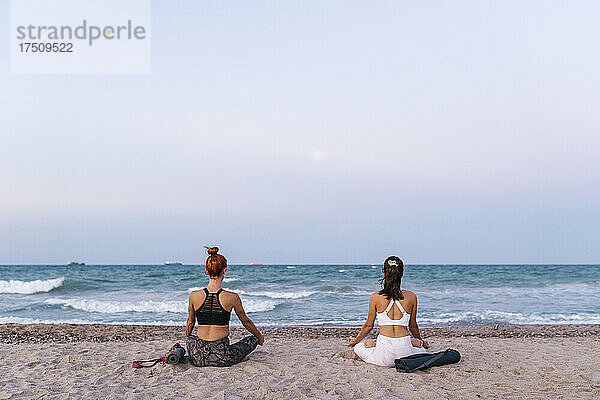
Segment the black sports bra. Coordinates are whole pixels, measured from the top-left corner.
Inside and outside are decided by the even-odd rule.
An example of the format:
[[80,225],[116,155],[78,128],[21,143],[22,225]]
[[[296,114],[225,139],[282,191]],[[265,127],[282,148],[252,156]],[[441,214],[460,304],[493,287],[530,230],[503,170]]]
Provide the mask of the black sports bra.
[[204,302],[202,304],[195,312],[196,318],[198,325],[209,325],[228,326],[231,312],[224,309],[219,300],[219,295],[224,289],[220,289],[215,293],[209,292],[207,288],[204,288],[205,296]]

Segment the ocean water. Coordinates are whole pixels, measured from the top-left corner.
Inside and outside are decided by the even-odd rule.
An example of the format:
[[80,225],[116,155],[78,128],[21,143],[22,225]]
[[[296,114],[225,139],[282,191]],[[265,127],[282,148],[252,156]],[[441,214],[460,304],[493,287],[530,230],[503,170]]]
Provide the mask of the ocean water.
[[[0,266],[0,323],[32,323],[41,322],[155,324],[184,325],[187,317],[187,299],[190,291],[204,286],[208,282],[201,266],[125,265],[56,266],[21,265],[17,266]],[[404,288],[417,292],[419,305],[418,320],[421,326],[480,324],[539,324],[600,323],[600,265],[407,265],[403,282]],[[381,265],[230,265],[223,286],[240,294],[247,313],[257,325],[282,326],[359,326],[364,322],[370,293],[378,290]],[[232,316],[232,325],[239,325],[238,317]]]

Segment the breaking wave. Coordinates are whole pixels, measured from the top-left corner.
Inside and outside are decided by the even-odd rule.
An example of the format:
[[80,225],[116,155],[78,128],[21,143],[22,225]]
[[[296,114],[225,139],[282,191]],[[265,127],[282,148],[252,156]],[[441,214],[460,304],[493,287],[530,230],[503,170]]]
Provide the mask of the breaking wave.
[[[188,305],[187,301],[154,301],[150,300],[138,301],[123,301],[71,298],[50,298],[45,301],[46,304],[68,307],[77,310],[88,312],[109,314],[133,312],[138,313],[170,313],[187,314],[187,309]],[[272,300],[244,299],[244,309],[249,313],[269,311],[274,310],[278,303]]]
[[4,280],[0,280],[0,294],[33,294],[37,293],[48,292],[59,287],[63,284],[65,277],[55,278],[56,279],[27,281],[13,280],[6,281]]
[[187,302],[175,301],[156,301],[148,300],[131,302],[127,301],[103,300],[69,298],[65,299],[57,298],[50,298],[45,301],[46,304],[59,305],[72,308],[78,310],[89,312],[104,313],[141,312],[154,312],[187,313]]

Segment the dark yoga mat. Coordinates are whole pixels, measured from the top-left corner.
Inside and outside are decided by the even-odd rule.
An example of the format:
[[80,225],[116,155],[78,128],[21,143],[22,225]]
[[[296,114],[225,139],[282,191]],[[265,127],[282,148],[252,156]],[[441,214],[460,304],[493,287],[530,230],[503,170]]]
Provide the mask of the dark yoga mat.
[[185,351],[181,346],[170,351],[166,356],[166,360],[168,364],[177,364],[181,362],[182,361],[185,354]]
[[417,354],[401,358],[395,360],[395,367],[398,372],[411,372],[435,366],[440,366],[459,362],[461,358],[460,353],[457,351],[452,349],[448,349],[444,351],[432,354]]

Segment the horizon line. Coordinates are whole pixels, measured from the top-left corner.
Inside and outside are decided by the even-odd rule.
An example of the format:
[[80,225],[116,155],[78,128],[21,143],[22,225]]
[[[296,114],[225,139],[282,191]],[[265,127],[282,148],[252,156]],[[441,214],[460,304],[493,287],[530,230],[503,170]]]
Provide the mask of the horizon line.
[[[454,266],[458,265],[473,266],[520,266],[524,265],[539,266],[543,265],[550,266],[573,265],[582,265],[580,266],[596,265],[600,266],[600,263],[404,263],[404,265],[431,266]],[[228,266],[319,266],[372,266],[383,265],[380,263],[358,263],[354,264],[350,263],[229,263]],[[181,263],[181,265],[170,265],[163,263],[84,263],[84,265],[71,265],[75,267],[80,266],[163,266],[167,267],[186,266],[201,266],[204,264],[186,263]],[[64,264],[48,263],[7,263],[9,264],[0,263],[1,267],[10,266],[70,266],[65,263]]]

